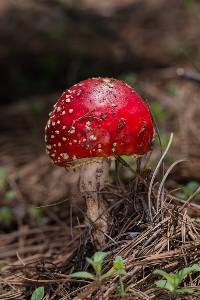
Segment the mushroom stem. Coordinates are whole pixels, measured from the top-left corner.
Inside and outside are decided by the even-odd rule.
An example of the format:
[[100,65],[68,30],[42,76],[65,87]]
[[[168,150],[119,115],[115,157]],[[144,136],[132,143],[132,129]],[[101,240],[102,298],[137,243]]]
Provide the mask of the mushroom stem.
[[80,180],[80,190],[86,203],[87,211],[86,213],[87,217],[87,221],[91,222],[93,227],[92,232],[92,237],[94,245],[96,249],[100,249],[104,247],[106,243],[106,237],[104,233],[107,233],[109,228],[108,219],[107,205],[101,194],[99,193],[104,186],[106,181],[108,177],[110,163],[107,158],[98,158],[89,164],[85,164],[82,166]]

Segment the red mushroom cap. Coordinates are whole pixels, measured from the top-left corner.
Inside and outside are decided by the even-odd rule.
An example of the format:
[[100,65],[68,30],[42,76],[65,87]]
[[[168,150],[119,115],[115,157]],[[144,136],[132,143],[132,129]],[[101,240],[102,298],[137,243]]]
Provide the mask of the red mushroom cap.
[[135,90],[122,81],[110,78],[91,78],[74,85],[69,89],[64,92],[56,104],[48,122],[46,128],[46,137],[47,151],[52,160],[59,166],[64,166],[71,161],[77,159],[99,157],[108,157],[116,155],[132,155],[130,154],[142,155],[146,153],[150,148],[153,136],[153,127],[151,115],[147,105],[135,91]]

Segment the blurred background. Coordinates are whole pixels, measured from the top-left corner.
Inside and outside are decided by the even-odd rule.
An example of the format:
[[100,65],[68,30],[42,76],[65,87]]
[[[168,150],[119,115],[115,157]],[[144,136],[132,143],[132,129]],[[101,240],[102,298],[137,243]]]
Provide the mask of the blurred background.
[[[44,129],[50,109],[64,90],[74,83],[89,77],[100,76],[110,76],[122,79],[134,87],[149,103],[158,127],[163,147],[165,147],[169,138],[170,132],[174,132],[174,140],[166,162],[170,163],[178,159],[186,158],[190,161],[176,168],[169,182],[169,187],[180,187],[179,196],[184,200],[196,189],[200,181],[200,85],[199,81],[200,59],[200,2],[196,0],[179,0],[175,1],[155,0],[148,1],[142,0],[57,0],[45,1],[23,0],[0,0],[0,105],[1,109],[0,126],[0,230],[2,234],[18,230],[24,226],[32,227],[43,226],[65,222],[69,215],[69,210],[62,209],[58,206],[48,209],[35,207],[61,201],[68,197],[67,176],[64,169],[52,166],[45,152],[44,137]],[[151,164],[157,161],[159,150],[152,154]],[[14,259],[15,251],[10,254],[9,259]],[[2,251],[0,259],[7,257]],[[156,150],[158,141],[154,145]]]

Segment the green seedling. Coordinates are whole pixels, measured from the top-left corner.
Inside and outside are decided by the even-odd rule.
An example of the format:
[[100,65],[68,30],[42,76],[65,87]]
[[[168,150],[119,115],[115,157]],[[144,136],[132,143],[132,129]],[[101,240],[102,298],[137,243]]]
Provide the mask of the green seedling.
[[119,289],[121,297],[125,297],[127,294],[130,288],[134,286],[134,284],[131,284],[126,287],[124,286],[123,277],[127,275],[123,258],[121,256],[117,256],[114,260],[113,262],[113,266],[114,270],[115,270],[114,275],[118,275],[119,277]]
[[91,265],[94,270],[94,273],[86,272],[85,271],[81,272],[77,272],[73,273],[70,275],[72,278],[76,278],[80,279],[89,280],[96,282],[97,284],[101,286],[102,281],[105,279],[111,278],[117,276],[119,277],[119,290],[121,297],[124,297],[127,293],[132,286],[133,288],[133,284],[130,285],[125,288],[123,280],[123,277],[127,275],[123,258],[121,256],[117,256],[113,261],[113,268],[107,272],[105,273],[102,272],[103,264],[105,259],[108,254],[107,252],[96,252],[92,258],[86,258],[87,262]]
[[116,272],[116,276],[117,275],[119,276],[120,292],[121,296],[124,297],[126,293],[123,281],[123,278],[127,273],[125,269],[125,267],[123,259],[121,256],[118,256],[114,259],[113,263],[113,267]]
[[199,187],[199,183],[195,181],[191,181],[189,182],[184,186],[183,187],[182,192],[180,192],[176,193],[176,197],[180,198],[181,199],[185,200],[191,196],[197,189]]
[[47,224],[48,223],[48,219],[46,217],[45,218],[43,214],[43,210],[42,208],[30,207],[28,211],[29,211],[29,216],[30,214],[31,218],[35,220],[38,224],[43,225]]
[[0,208],[0,222],[5,225],[8,226],[10,225],[13,219],[13,217],[12,212],[10,207],[4,206]]
[[31,300],[42,300],[44,297],[44,287],[39,287],[35,289],[31,297]]
[[180,286],[182,282],[190,273],[199,272],[200,272],[200,264],[195,264],[191,266],[184,268],[179,271],[175,273],[168,273],[162,270],[156,270],[152,273],[154,274],[162,276],[164,279],[159,280],[155,281],[156,286],[162,289],[164,289],[171,293],[174,296],[182,294],[192,294],[194,289],[185,287],[180,287]]
[[113,272],[109,271],[103,274],[102,271],[104,261],[106,257],[109,253],[107,252],[96,252],[92,258],[86,258],[86,259],[90,266],[91,265],[94,271],[94,273],[92,273],[84,271],[72,273],[71,276],[73,278],[77,278],[82,279],[95,281],[96,283],[101,284],[102,280],[112,276],[113,274]]
[[11,201],[15,199],[16,199],[16,192],[12,190],[10,190],[6,192],[5,195],[5,199],[9,201]]

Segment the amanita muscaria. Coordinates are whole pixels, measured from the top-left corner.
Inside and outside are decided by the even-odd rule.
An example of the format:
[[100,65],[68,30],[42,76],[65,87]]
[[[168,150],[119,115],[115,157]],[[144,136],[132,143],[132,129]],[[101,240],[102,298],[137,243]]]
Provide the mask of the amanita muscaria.
[[55,105],[52,113],[46,127],[46,144],[47,152],[54,163],[65,168],[75,167],[81,164],[81,169],[77,167],[77,172],[80,172],[80,190],[86,202],[87,212],[87,218],[93,223],[94,227],[92,234],[93,241],[97,249],[105,245],[106,238],[104,233],[108,233],[109,223],[109,216],[106,203],[99,193],[101,189],[105,186],[105,182],[108,178],[110,158],[123,155],[143,155],[150,150],[153,134],[153,128],[151,115],[147,105],[135,91],[134,89],[122,81],[111,78],[91,78],[74,85],[63,93]]

